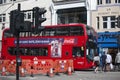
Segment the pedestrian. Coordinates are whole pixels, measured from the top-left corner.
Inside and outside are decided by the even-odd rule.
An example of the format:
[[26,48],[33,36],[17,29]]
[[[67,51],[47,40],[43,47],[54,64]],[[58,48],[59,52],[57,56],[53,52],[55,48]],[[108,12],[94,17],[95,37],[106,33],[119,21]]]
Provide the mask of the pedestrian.
[[106,61],[107,55],[106,57],[105,53],[104,51],[101,57],[102,69],[102,71],[106,71]]
[[110,54],[108,53],[105,55],[107,56],[106,61],[106,70],[109,71],[111,70],[110,64],[112,63],[112,58]]
[[94,72],[97,73],[99,68],[100,60],[100,58],[98,54],[95,54],[94,61],[95,67]]
[[117,66],[119,70],[120,68],[120,52],[118,50],[118,52],[115,59],[115,70],[116,68]]

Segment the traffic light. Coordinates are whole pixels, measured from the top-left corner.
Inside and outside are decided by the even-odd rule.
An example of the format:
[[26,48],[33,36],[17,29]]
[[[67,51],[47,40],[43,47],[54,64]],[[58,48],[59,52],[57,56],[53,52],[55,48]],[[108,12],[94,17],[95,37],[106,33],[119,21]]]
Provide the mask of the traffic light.
[[24,13],[18,11],[18,13],[15,20],[16,20],[16,26],[15,26],[17,31],[23,31],[24,29]]
[[[20,32],[29,32],[33,31],[33,32],[38,33],[42,30],[45,28],[40,25],[47,19],[43,17],[43,16],[46,11],[44,8],[35,7],[31,10],[25,10],[21,11],[20,8],[20,6],[17,7],[19,8],[10,12],[10,29],[13,34],[14,35],[15,35]],[[33,15],[32,22],[28,21],[25,21],[24,18],[24,12],[28,12],[26,11],[33,11]]]
[[24,13],[21,12],[17,10],[14,10],[10,12],[10,29],[13,34],[16,34],[16,32],[23,30],[24,26]]
[[16,32],[15,28],[16,26],[16,25],[15,21],[16,23],[15,19],[18,13],[17,10],[14,10],[10,12],[10,29],[13,34],[17,33]]
[[42,31],[40,30],[44,28],[40,25],[45,21],[46,21],[46,18],[43,17],[44,13],[46,13],[46,10],[43,8],[42,8],[37,7],[33,8],[33,14],[35,27],[35,32],[39,33],[39,31]]
[[119,29],[120,27],[120,17],[119,15],[116,19],[116,25]]
[[32,23],[29,21],[24,21],[24,12],[16,10],[14,10],[10,12],[10,28],[11,32],[15,35],[19,32],[30,32],[32,30],[31,25]]

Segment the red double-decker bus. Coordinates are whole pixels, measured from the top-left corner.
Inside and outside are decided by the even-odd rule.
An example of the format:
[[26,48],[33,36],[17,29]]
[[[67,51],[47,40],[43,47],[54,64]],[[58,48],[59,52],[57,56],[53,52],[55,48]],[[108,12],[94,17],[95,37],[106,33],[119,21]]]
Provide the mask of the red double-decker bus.
[[[45,26],[44,30],[40,31],[39,34],[34,34],[31,32],[20,32],[20,38],[19,42],[20,44],[19,53],[22,60],[29,59],[31,60],[35,58],[40,59],[50,59],[54,60],[59,59],[72,59],[74,63],[74,68],[77,69],[88,69],[92,67],[93,67],[93,59],[94,55],[97,51],[97,35],[94,29],[91,27],[87,25],[81,23],[79,24],[66,24],[49,26]],[[2,60],[6,59],[10,59],[11,60],[16,59],[16,39],[11,33],[9,29],[7,29],[3,31],[2,43],[1,58]]]

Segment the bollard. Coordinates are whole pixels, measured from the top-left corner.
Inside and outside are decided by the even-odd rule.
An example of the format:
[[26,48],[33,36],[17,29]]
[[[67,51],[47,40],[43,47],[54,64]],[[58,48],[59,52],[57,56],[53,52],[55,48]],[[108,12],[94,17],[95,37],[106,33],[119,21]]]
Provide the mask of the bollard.
[[71,67],[68,67],[68,75],[72,75],[72,71]]
[[49,76],[51,77],[55,76],[53,74],[53,68],[50,68],[50,71]]
[[25,72],[24,68],[21,68],[21,77],[25,77]]
[[1,74],[2,76],[6,76],[6,70],[4,66],[2,68],[2,73]]

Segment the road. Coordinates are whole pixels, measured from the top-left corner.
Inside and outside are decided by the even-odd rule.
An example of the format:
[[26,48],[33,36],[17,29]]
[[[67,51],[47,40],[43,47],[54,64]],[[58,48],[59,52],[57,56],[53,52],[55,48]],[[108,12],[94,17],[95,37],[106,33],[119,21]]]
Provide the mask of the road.
[[[74,74],[68,76],[68,75],[61,73],[58,75],[53,76],[55,77],[49,77],[45,75],[34,75],[34,77],[29,76],[25,77],[20,77],[19,80],[120,80],[120,72],[103,72],[95,73],[92,71],[75,71],[75,73],[72,73]],[[14,76],[0,76],[0,80],[16,80],[16,77]]]

